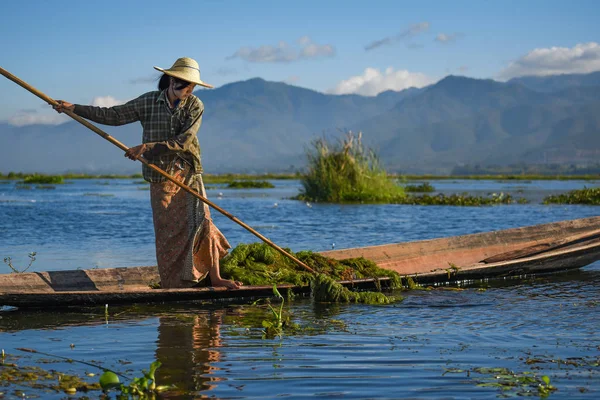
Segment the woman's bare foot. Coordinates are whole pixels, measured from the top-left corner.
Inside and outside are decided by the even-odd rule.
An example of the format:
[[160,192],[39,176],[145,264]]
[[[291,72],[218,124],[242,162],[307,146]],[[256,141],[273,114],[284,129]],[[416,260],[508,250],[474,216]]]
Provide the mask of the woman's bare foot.
[[242,282],[230,280],[222,279],[212,279],[211,277],[211,285],[214,287],[219,287],[223,286],[229,289],[239,289],[243,284]]

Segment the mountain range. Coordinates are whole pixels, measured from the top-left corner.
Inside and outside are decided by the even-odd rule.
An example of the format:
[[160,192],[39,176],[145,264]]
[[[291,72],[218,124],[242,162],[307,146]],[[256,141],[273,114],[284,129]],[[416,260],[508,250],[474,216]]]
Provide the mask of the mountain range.
[[[447,173],[458,165],[558,164],[596,164],[600,153],[600,72],[588,74],[516,78],[506,82],[455,76],[449,76],[425,88],[383,92],[374,97],[326,94],[278,82],[270,82],[258,78],[228,84],[213,90],[202,90],[195,93],[206,105],[199,137],[205,171],[209,173],[242,172],[253,173],[294,171],[305,167],[305,150],[315,138],[325,136],[333,140],[346,130],[362,132],[364,142],[378,153],[384,165],[390,172],[423,173]],[[139,171],[139,166],[124,158],[121,151],[76,122],[72,121],[59,125],[31,125],[19,127],[0,122],[0,171],[37,172],[133,173]],[[99,126],[129,147],[140,143],[141,126],[136,123],[120,127]]]

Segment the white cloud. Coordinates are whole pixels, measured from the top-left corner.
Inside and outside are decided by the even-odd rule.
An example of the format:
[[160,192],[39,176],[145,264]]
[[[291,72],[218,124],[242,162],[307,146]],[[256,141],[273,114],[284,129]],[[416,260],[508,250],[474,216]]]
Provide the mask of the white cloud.
[[462,33],[453,33],[449,34],[441,33],[436,36],[435,41],[442,44],[448,44],[452,43],[461,38],[464,36]]
[[[15,115],[8,119],[8,123],[14,126],[23,126],[40,124],[55,125],[59,125],[70,120],[70,117],[64,114],[59,114],[54,111],[44,109],[41,113],[34,109],[27,109],[20,111]],[[102,107],[111,107],[115,105],[119,105],[124,103],[126,101],[118,100],[111,96],[105,96],[101,97],[95,97],[92,101],[91,105]]]
[[298,42],[300,46],[305,46],[311,43],[311,40],[309,36],[305,35],[298,39]]
[[422,73],[415,72],[411,72],[407,70],[395,70],[390,66],[383,72],[375,68],[366,68],[363,74],[344,80],[337,84],[335,88],[329,90],[328,93],[339,94],[359,94],[369,96],[374,96],[386,90],[393,90],[398,91],[412,87],[423,87],[435,82],[436,80]]
[[535,49],[523,56],[512,62],[504,69],[498,75],[500,79],[509,79],[515,77],[530,75],[542,76],[560,74],[583,73],[588,73],[600,70],[600,44],[594,42],[578,44],[571,48],[562,47],[540,48]]
[[420,22],[412,25],[407,29],[394,36],[386,37],[382,39],[376,40],[365,46],[365,50],[369,51],[384,45],[390,45],[396,42],[401,41],[405,39],[411,38],[416,36],[427,31],[430,26],[429,22]]
[[118,100],[111,96],[102,96],[100,97],[95,97],[92,101],[91,105],[101,107],[112,107],[112,106],[124,104],[127,101]]
[[314,59],[324,57],[331,57],[335,55],[335,48],[330,44],[322,45],[314,43],[309,36],[304,36],[297,40],[299,46],[291,45],[284,41],[280,41],[276,46],[264,45],[257,48],[249,47],[243,47],[239,49],[232,55],[226,59],[232,59],[239,58],[249,62],[260,63],[286,63],[306,59]]
[[309,58],[326,57],[335,54],[335,49],[330,45],[318,45],[314,43],[311,43],[306,45],[301,49],[300,54],[300,58],[309,59]]
[[20,127],[22,126],[43,124],[52,125],[59,125],[68,121],[70,117],[64,114],[59,114],[54,111],[51,111],[40,113],[34,110],[23,110],[8,119],[8,123],[11,125]]

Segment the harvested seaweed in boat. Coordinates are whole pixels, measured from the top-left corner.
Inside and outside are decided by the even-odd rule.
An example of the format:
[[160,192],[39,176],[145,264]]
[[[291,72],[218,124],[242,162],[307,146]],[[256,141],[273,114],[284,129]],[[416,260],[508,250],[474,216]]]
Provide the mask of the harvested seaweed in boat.
[[388,304],[401,299],[397,299],[393,297],[389,297],[380,292],[358,292],[352,291],[342,285],[327,275],[321,274],[316,274],[311,281],[311,290],[314,300],[320,302],[335,302],[375,304]]
[[285,249],[318,273],[316,275],[299,268],[295,263],[264,243],[239,244],[228,256],[221,260],[221,274],[229,279],[240,281],[247,285],[259,285],[290,284],[302,286],[310,285],[314,297],[317,301],[340,302],[357,302],[373,304],[386,304],[390,302],[387,296],[378,292],[354,292],[340,285],[336,280],[349,280],[369,278],[390,278],[390,288],[398,288],[402,286],[400,275],[395,272],[380,268],[373,262],[362,257],[342,260],[337,260],[309,251],[301,251],[294,254],[289,249]]

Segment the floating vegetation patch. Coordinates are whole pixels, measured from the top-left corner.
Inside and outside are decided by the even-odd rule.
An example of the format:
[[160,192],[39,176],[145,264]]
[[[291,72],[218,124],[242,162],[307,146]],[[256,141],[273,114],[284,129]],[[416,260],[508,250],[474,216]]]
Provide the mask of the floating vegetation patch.
[[15,189],[20,190],[29,190],[33,189],[33,186],[29,185],[16,184],[15,187]]
[[33,189],[33,186],[29,185],[21,184],[17,184],[16,186],[15,184],[15,189],[20,190],[29,190]]
[[[371,296],[367,295],[354,296],[347,293],[348,289],[342,290],[335,281],[340,280],[352,280],[370,278],[389,278],[391,288],[400,288],[402,283],[400,275],[392,271],[379,268],[374,262],[363,258],[356,258],[341,260],[336,260],[308,251],[297,252],[294,256],[318,273],[314,275],[303,269],[292,261],[264,243],[254,243],[252,244],[240,244],[227,256],[221,261],[221,273],[229,279],[237,280],[249,285],[268,285],[291,284],[299,286],[311,285],[316,301],[341,301],[364,302],[379,304],[387,303],[379,295],[385,296],[380,293]],[[329,298],[326,292],[331,292]],[[284,249],[292,254],[289,249]]]
[[57,175],[48,175],[35,174],[31,175],[25,176],[22,182],[24,184],[64,184],[64,177]]
[[[302,312],[297,312],[292,316],[288,309],[273,307],[270,299],[266,298],[257,301],[250,305],[240,305],[235,307],[232,312],[227,313],[224,317],[224,322],[229,325],[234,326],[236,329],[230,331],[229,335],[242,335],[254,338],[271,339],[279,335],[271,336],[269,335],[275,331],[267,328],[274,325],[278,326],[281,320],[282,331],[286,336],[297,335],[315,335],[322,334],[333,331],[340,332],[348,332],[348,328],[345,322],[337,319],[321,317],[322,318],[313,318]],[[282,297],[278,301],[283,301]]]
[[279,174],[260,174],[256,175],[244,174],[221,174],[217,175],[209,174],[203,174],[203,180],[205,184],[208,183],[216,184],[223,183],[229,183],[233,181],[250,180],[284,180],[299,179],[300,175],[297,173],[283,173]]
[[228,188],[236,189],[257,188],[274,188],[275,186],[271,183],[267,181],[259,181],[246,180],[242,181],[234,181],[229,183],[227,187]]
[[[74,395],[78,392],[85,393],[91,391],[98,391],[102,388],[99,383],[91,383],[82,378],[75,375],[66,374],[55,370],[48,370],[35,366],[20,366],[16,363],[21,359],[10,354],[6,354],[2,350],[3,356],[0,365],[0,393],[9,388],[16,398],[27,398],[38,397],[32,393],[65,393],[69,395]],[[0,398],[2,398],[9,393],[1,393]]]
[[533,364],[537,364],[548,363],[555,364],[559,367],[567,366],[578,367],[600,367],[600,356],[591,356],[589,357],[573,357],[564,359],[556,358],[533,357],[529,357],[525,359],[525,363],[529,365]]
[[[142,370],[142,377],[130,377],[119,372],[105,368],[100,365],[89,362],[46,353],[27,348],[17,348],[17,350],[29,353],[44,355],[60,359],[64,363],[78,363],[103,371],[97,383],[91,383],[76,375],[71,375],[53,370],[47,370],[34,366],[28,366],[20,367],[14,363],[5,362],[20,359],[2,352],[2,359],[0,365],[0,387],[12,387],[17,398],[35,398],[40,391],[44,393],[63,392],[70,396],[76,395],[80,392],[98,391],[102,390],[105,393],[94,398],[110,398],[106,393],[115,390],[117,399],[152,399],[156,398],[157,393],[175,388],[171,386],[160,386],[156,384],[155,374],[157,369],[161,367],[161,362],[157,360],[151,363],[149,370]],[[54,361],[39,358],[38,363],[49,363]],[[128,384],[121,383],[119,377],[129,380]],[[95,377],[96,373],[86,373],[86,377]],[[80,399],[87,399],[90,397],[84,396]],[[0,398],[3,398],[4,393],[0,393]],[[37,394],[32,394],[33,390]]]
[[527,396],[538,396],[544,398],[558,389],[550,384],[550,379],[547,375],[540,376],[528,371],[520,373],[514,372],[506,368],[476,368],[468,370],[453,368],[449,368],[445,370],[444,375],[448,373],[465,373],[480,387],[487,387],[496,388],[502,391],[502,397]]
[[36,189],[48,190],[52,190],[56,189],[56,187],[52,185],[36,185]]
[[404,196],[404,190],[389,179],[388,174],[382,166],[376,153],[363,145],[361,133],[347,132],[346,137],[336,143],[330,143],[324,138],[313,141],[312,147],[307,150],[308,171],[302,178],[303,191],[295,198],[302,201],[339,202],[368,202],[372,203],[385,202]]
[[408,184],[404,186],[404,190],[407,192],[412,192],[425,193],[434,192],[435,188],[428,182],[424,182],[424,183],[416,185]]
[[395,199],[394,203],[397,204],[422,205],[441,205],[464,206],[479,206],[490,205],[511,204],[517,202],[521,204],[528,201],[524,199],[515,200],[510,194],[500,193],[499,194],[495,193],[487,196],[475,196],[464,193],[460,194],[443,195],[445,194],[430,195],[426,194],[417,196],[411,195],[401,198]]
[[2,386],[11,388],[14,395],[20,398],[30,398],[31,393],[30,389],[34,389],[37,393],[41,392],[46,393],[64,393],[73,395],[79,392],[99,391],[101,388],[99,383],[90,383],[77,376],[66,374],[53,370],[47,370],[34,366],[28,366],[20,367],[15,364],[4,364],[0,370],[0,382],[3,382]]
[[144,180],[136,180],[132,182],[133,184],[140,185],[149,185],[149,182]]
[[590,188],[584,187],[584,189],[576,190],[571,191],[565,194],[553,195],[548,196],[544,198],[543,203],[546,204],[579,204],[596,205],[600,205],[600,188]]
[[84,193],[83,196],[87,196],[102,197],[114,197],[114,194],[106,193]]

